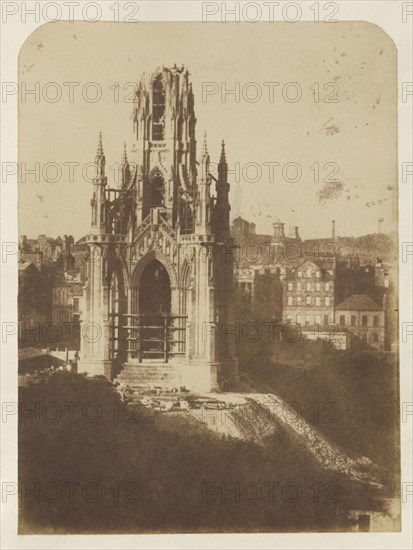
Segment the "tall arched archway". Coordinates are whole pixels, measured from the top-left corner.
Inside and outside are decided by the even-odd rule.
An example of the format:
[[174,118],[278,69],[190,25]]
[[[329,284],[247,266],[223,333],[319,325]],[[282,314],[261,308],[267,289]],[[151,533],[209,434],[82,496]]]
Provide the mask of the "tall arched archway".
[[140,352],[149,358],[156,359],[163,358],[166,362],[169,349],[169,337],[171,305],[171,288],[170,279],[167,270],[157,259],[152,259],[144,269],[140,277],[138,307],[141,328],[140,333]]
[[149,315],[154,316],[163,314],[167,314],[171,312],[171,286],[169,276],[167,270],[157,259],[153,259],[144,269],[140,277],[139,300],[139,304],[138,311],[143,315]]

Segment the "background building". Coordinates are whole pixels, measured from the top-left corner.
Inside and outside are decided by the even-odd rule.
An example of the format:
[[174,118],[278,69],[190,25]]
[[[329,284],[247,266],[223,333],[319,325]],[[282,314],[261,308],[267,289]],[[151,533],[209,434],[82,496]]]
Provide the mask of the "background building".
[[19,347],[33,346],[43,348],[78,350],[80,345],[80,316],[79,305],[83,290],[84,281],[81,270],[76,265],[76,259],[81,257],[79,250],[76,258],[74,251],[74,241],[72,236],[59,237],[55,239],[42,235],[35,239],[29,239],[24,235],[20,238],[19,249]]
[[385,338],[385,311],[367,295],[360,294],[356,294],[347,298],[336,307],[335,316],[335,320],[341,329],[347,330],[359,340],[372,348],[379,350],[384,350]]
[[[380,329],[377,333],[380,341],[374,342],[377,336],[369,333],[366,339],[373,349],[391,350],[397,340],[397,320],[395,314],[397,307],[397,270],[393,265],[397,256],[391,236],[380,234],[367,235],[356,239],[337,236],[335,221],[331,227],[331,236],[323,239],[311,239],[301,240],[297,226],[286,237],[283,223],[279,220],[273,223],[274,231],[272,235],[255,234],[255,225],[237,217],[232,226],[235,246],[235,259],[236,307],[242,319],[251,321],[262,318],[279,319],[284,323],[296,323],[301,325],[304,336],[314,338],[335,333],[334,345],[342,350],[361,343],[367,344],[364,335],[361,340],[351,328],[339,324],[336,310],[346,299],[354,295],[363,295],[370,299],[380,311],[384,312],[383,324],[379,314]],[[367,333],[363,328],[359,335]],[[375,256],[380,252],[381,258]]]
[[284,296],[283,317],[284,323],[296,323],[300,325],[318,325],[327,326],[334,322],[334,293],[335,285],[334,276],[324,269],[319,265],[307,260],[301,264],[296,268],[288,268],[286,274],[284,281]]

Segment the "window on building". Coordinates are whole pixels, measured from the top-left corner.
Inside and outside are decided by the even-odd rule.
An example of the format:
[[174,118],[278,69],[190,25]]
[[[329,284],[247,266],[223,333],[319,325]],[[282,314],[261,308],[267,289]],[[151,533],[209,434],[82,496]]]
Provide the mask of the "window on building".
[[356,326],[356,317],[355,315],[351,315],[351,326]]
[[329,316],[330,315],[326,314],[324,316],[324,326],[327,326],[329,323]]
[[301,291],[302,290],[302,286],[301,283],[297,283],[297,291]]
[[288,305],[293,305],[293,299],[290,295],[288,298]]
[[377,343],[379,341],[379,337],[378,333],[374,332],[372,336],[373,342]]
[[312,320],[312,316],[310,315],[306,315],[305,318],[305,325],[310,325]]
[[316,277],[319,278],[320,278],[321,273],[319,272],[321,271],[316,271]]
[[318,325],[321,323],[321,317],[318,313],[316,316],[315,314],[315,324]]
[[378,327],[379,325],[379,316],[375,315],[373,318],[373,323],[374,327]]
[[325,306],[330,306],[330,299],[327,295],[327,297],[325,297]]
[[302,323],[302,319],[301,315],[297,315],[296,318],[296,322],[297,324],[301,324]]
[[300,279],[302,277],[302,273],[303,272],[299,271],[298,270],[297,275]]
[[297,301],[297,305],[301,305],[302,301],[301,295],[300,297],[299,295],[296,299]]
[[311,291],[311,283],[307,283],[306,285],[306,289],[307,291]]
[[316,298],[316,306],[320,306],[320,298],[318,295]]
[[340,315],[339,320],[339,324],[341,325],[345,325],[345,315]]
[[327,283],[325,283],[325,291],[329,291],[330,289],[330,285],[327,281]]
[[312,274],[311,270],[309,268],[306,273],[307,278],[311,278]]
[[389,287],[389,281],[386,277],[386,279],[384,279],[384,287],[387,288]]
[[315,285],[316,291],[320,291],[321,287],[320,283],[316,283],[316,287]]
[[368,324],[368,319],[367,315],[363,315],[362,318],[362,326],[367,326]]
[[291,290],[293,289],[293,285],[290,281],[288,284],[288,290],[292,291]]
[[311,305],[311,298],[312,297],[308,296],[306,298],[306,303],[307,305]]

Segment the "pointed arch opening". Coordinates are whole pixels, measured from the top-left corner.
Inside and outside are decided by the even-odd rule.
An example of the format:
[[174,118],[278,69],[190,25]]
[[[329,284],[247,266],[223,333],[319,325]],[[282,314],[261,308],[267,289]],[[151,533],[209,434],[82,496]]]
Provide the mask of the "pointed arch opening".
[[165,205],[165,180],[163,175],[160,169],[156,167],[152,172],[150,176],[151,200],[151,207],[161,207]]
[[152,91],[153,107],[152,130],[152,139],[155,141],[164,140],[165,126],[165,93],[164,86],[162,78],[162,73],[156,77],[153,83]]
[[171,312],[171,285],[169,276],[167,270],[159,260],[153,259],[144,269],[141,275],[140,280],[139,305],[138,309],[141,315],[150,316],[159,316],[163,314],[167,314]]
[[140,260],[135,269],[131,278],[130,311],[128,315],[128,356],[130,361],[146,362],[151,360],[167,363],[179,356],[185,355],[185,343],[186,339],[185,324],[186,315],[181,314],[180,288],[176,271],[164,256],[158,252],[152,250]]
[[139,335],[139,357],[160,360],[168,361],[170,349],[170,325],[171,303],[171,284],[168,272],[164,265],[158,260],[154,258],[145,266],[140,276],[137,309],[139,313],[140,334]]

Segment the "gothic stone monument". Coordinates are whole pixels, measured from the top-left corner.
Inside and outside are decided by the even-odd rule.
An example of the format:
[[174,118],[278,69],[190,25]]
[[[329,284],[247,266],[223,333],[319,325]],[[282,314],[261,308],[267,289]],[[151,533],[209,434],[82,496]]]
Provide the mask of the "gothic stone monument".
[[[132,382],[138,385],[183,386],[194,391],[212,391],[226,388],[236,381],[238,375],[233,336],[233,250],[229,219],[230,208],[225,151],[223,142],[217,177],[210,175],[210,161],[205,136],[200,157],[197,162],[195,127],[194,97],[187,69],[174,67],[157,70],[150,78],[143,76],[138,84],[133,107],[133,143],[128,153],[125,145],[120,170],[120,185],[110,187],[105,171],[105,159],[101,134],[95,161],[96,168],[91,205],[91,228],[86,240],[89,253],[82,309],[82,337],[78,371]],[[215,183],[215,197],[210,191]]]

